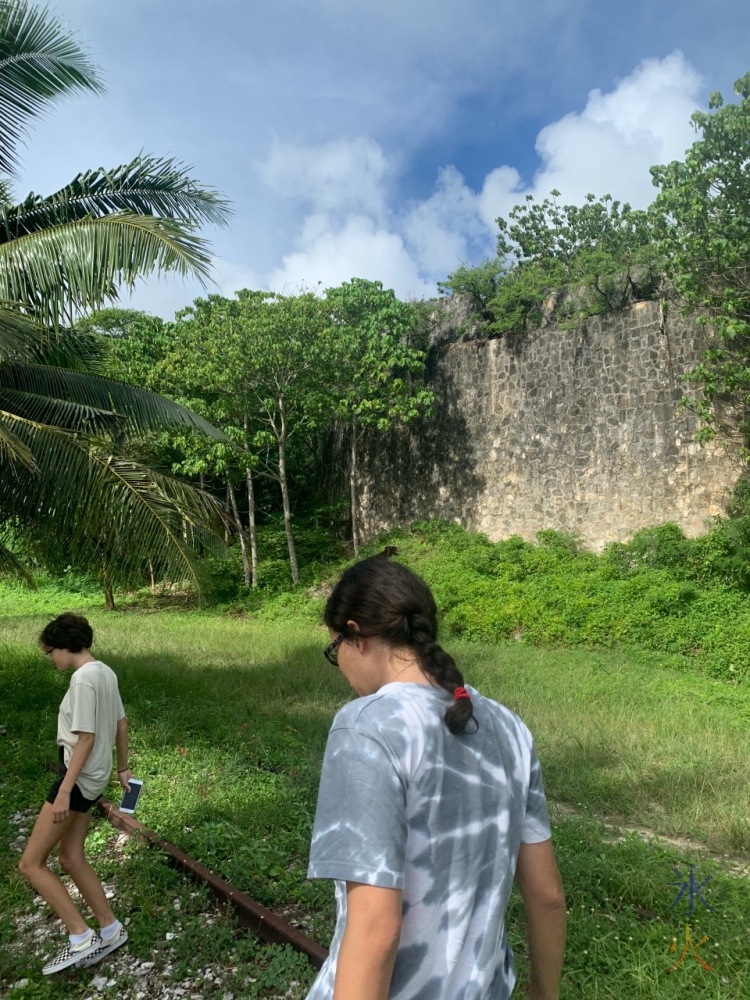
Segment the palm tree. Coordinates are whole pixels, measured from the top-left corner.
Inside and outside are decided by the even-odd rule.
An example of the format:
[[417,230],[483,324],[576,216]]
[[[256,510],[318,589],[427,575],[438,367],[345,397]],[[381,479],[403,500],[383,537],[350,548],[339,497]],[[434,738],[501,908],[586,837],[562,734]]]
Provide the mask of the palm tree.
[[22,0],[0,0],[0,567],[24,572],[17,545],[46,562],[67,553],[69,564],[86,567],[102,578],[110,605],[112,584],[141,578],[145,565],[157,566],[164,574],[196,575],[199,548],[212,544],[224,510],[210,496],[128,458],[128,439],[182,422],[215,437],[221,434],[196,415],[168,400],[98,374],[101,357],[96,338],[75,331],[75,322],[87,312],[117,300],[119,288],[153,272],[197,275],[204,283],[211,270],[207,244],[196,233],[202,223],[225,224],[228,204],[214,191],[198,184],[177,160],[140,155],[127,165],[83,172],[64,188],[47,198],[33,194],[13,205],[10,187],[18,168],[17,147],[32,120],[55,100],[77,91],[102,92],[99,75],[76,39],[46,10]]

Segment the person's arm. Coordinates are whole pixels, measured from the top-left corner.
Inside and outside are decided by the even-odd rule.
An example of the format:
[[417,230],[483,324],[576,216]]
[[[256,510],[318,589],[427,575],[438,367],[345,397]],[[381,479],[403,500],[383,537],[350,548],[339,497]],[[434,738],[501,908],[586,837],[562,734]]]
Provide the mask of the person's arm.
[[117,775],[121,785],[126,792],[130,790],[129,782],[132,775],[128,766],[128,756],[129,752],[128,735],[128,725],[126,717],[122,717],[117,724],[115,743],[117,756]]
[[53,822],[57,823],[65,821],[69,816],[70,798],[72,790],[93,748],[95,740],[95,732],[78,732],[78,739],[65,775],[57,794],[53,808]]
[[558,1000],[566,936],[566,907],[562,881],[555,861],[551,840],[520,844],[515,877],[522,897],[525,913],[531,972],[528,1000]]
[[355,882],[347,882],[347,907],[346,924],[337,960],[333,1000],[387,1000],[395,960],[399,945],[401,930],[403,894],[401,890],[377,887]]

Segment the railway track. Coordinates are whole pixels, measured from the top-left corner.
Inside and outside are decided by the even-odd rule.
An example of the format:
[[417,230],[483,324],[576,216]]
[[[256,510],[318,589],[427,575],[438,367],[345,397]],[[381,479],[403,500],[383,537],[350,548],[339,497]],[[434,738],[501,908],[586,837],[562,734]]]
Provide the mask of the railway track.
[[275,913],[253,900],[246,894],[193,858],[155,833],[130,815],[123,813],[109,800],[101,799],[97,807],[100,813],[112,826],[131,837],[153,845],[167,856],[168,863],[187,874],[200,883],[207,885],[219,902],[234,911],[240,925],[266,942],[278,944],[289,944],[296,950],[304,954],[315,967],[320,968],[327,957],[328,951]]

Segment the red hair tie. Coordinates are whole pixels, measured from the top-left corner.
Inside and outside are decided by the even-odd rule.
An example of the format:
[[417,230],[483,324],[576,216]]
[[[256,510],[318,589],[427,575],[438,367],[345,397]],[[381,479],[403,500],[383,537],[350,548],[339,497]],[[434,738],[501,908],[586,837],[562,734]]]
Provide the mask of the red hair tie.
[[454,689],[454,700],[457,701],[463,698],[471,699],[470,695],[467,691],[465,687],[461,686]]

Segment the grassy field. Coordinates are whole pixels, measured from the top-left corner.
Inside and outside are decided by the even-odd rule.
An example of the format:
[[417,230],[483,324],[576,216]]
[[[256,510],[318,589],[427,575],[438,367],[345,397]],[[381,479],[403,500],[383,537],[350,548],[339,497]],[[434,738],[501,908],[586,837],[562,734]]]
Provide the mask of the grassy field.
[[[750,690],[699,675],[661,669],[657,655],[553,650],[450,642],[470,682],[517,711],[535,734],[549,797],[563,808],[555,809],[555,841],[570,906],[569,942],[563,997],[614,1000],[678,997],[750,998],[750,881],[734,874],[727,855],[750,858]],[[330,886],[303,881],[321,757],[331,716],[351,692],[321,656],[324,630],[293,618],[276,624],[209,613],[131,610],[109,614],[91,612],[99,654],[116,669],[131,725],[134,771],[147,782],[138,817],[268,906],[291,908],[312,935],[327,945],[333,917]],[[0,933],[3,987],[27,979],[11,996],[89,997],[92,975],[82,971],[43,983],[32,946],[19,947],[18,923],[35,911],[31,893],[14,875],[17,812],[39,805],[51,781],[56,713],[68,679],[52,672],[33,642],[48,613],[99,603],[100,597],[49,591],[26,595],[0,589],[0,695],[5,733],[0,739],[0,863],[2,870]],[[100,824],[92,848],[103,875],[114,886],[121,912],[131,914],[131,954],[169,972],[172,982],[191,984],[186,996],[303,995],[311,973],[294,957],[236,935],[228,917],[206,915],[207,901],[149,850],[121,844]],[[674,972],[665,972],[681,955],[688,906],[669,909],[676,895],[674,864],[685,874],[694,862],[713,911],[699,904],[692,918],[692,939],[710,938],[698,950],[713,971],[702,968],[690,952]],[[603,819],[704,842],[714,855],[684,845],[656,844],[603,827]],[[515,897],[509,912],[509,930],[521,978],[525,973],[521,910]],[[137,996],[125,967],[100,995]],[[196,985],[197,969],[215,968],[211,984]]]

